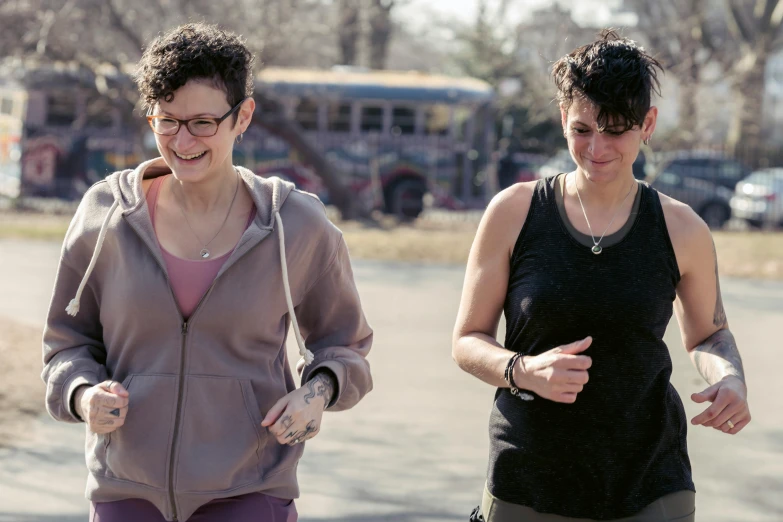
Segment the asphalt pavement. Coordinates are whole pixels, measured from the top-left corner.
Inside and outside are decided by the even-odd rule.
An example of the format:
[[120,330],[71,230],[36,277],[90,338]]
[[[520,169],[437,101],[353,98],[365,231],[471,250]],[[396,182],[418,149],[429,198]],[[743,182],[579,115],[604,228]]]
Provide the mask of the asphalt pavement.
[[[308,445],[298,470],[302,496],[297,502],[301,521],[424,522],[467,520],[469,512],[479,501],[484,479],[488,447],[487,422],[494,390],[459,370],[450,357],[450,339],[464,275],[464,267],[355,261],[355,275],[365,310],[375,332],[375,344],[369,358],[375,379],[375,390],[351,411],[326,415],[321,434]],[[778,325],[783,324],[783,283],[722,278],[724,305],[746,366],[753,422],[735,438],[703,427],[690,428],[688,442],[697,490],[697,520],[713,522],[779,522],[783,520],[783,417],[780,370],[783,354]],[[42,415],[16,449],[0,450],[0,522],[86,522],[89,507],[83,495],[86,472],[83,455],[83,426],[57,423]],[[45,317],[60,245],[45,242],[0,240],[0,315],[39,327]],[[683,399],[689,419],[703,408],[689,401],[690,394],[705,387],[682,347],[675,319],[666,334],[674,365],[673,382]],[[297,349],[289,343],[293,361]]]

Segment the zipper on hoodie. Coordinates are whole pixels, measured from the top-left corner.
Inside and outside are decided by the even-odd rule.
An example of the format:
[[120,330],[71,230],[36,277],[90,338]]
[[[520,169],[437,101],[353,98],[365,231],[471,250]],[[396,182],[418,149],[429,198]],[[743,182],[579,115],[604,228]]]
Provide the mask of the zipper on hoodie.
[[177,403],[171,453],[169,463],[169,492],[173,513],[173,520],[177,522],[178,518],[174,486],[174,462],[176,453],[175,448],[179,433],[182,402],[182,398],[184,389],[184,381],[185,349],[188,330],[188,321],[183,319],[181,331],[182,336],[181,345],[180,364],[179,373],[180,375],[177,399]]
[[[176,497],[174,487],[174,463],[179,433],[182,402],[182,398],[184,391],[184,381],[185,351],[187,335],[189,330],[189,325],[191,321],[208,297],[218,280],[222,277],[225,272],[220,273],[216,276],[207,290],[196,305],[188,320],[184,320],[184,315],[181,310],[177,301],[164,263],[159,262],[157,257],[153,255],[153,258],[161,269],[168,286],[170,293],[181,322],[181,346],[179,376],[180,381],[178,389],[176,415],[169,462],[169,497],[172,507],[173,522],[178,522],[178,515],[176,505]],[[135,227],[131,227],[146,245],[146,242],[143,236],[137,231]]]

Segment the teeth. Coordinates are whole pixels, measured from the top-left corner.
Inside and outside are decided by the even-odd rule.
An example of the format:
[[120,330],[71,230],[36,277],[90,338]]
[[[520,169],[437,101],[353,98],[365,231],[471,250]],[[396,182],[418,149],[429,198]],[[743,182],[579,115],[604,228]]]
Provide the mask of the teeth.
[[207,152],[206,151],[201,153],[192,155],[182,155],[178,153],[175,152],[176,156],[182,159],[189,160],[197,158],[205,154]]

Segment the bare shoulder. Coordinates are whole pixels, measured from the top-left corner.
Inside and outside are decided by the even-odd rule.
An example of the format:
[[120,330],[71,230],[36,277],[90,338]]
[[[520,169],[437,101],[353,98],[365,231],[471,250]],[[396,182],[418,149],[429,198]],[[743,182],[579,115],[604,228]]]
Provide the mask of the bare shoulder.
[[663,194],[659,193],[660,199],[669,236],[676,255],[680,271],[683,276],[694,267],[694,260],[708,256],[712,258],[714,247],[710,230],[707,225],[690,206]]
[[514,245],[528,215],[537,181],[531,181],[514,184],[500,192],[493,198],[487,208],[479,228],[479,234],[489,243],[496,245],[502,245],[508,249],[509,253],[513,250]]

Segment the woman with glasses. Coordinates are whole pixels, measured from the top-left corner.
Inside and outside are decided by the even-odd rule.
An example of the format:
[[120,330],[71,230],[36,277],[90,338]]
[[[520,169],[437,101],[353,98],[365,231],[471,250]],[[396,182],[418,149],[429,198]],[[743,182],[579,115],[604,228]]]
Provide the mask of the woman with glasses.
[[[598,40],[575,50],[555,63],[553,69],[563,129],[576,170],[545,179],[513,185],[494,198],[483,218],[471,250],[453,342],[453,356],[462,369],[497,388],[489,422],[490,449],[487,480],[481,508],[486,522],[552,522],[606,520],[633,522],[692,522],[695,517],[695,493],[687,447],[687,421],[680,397],[670,382],[672,363],[663,335],[674,311],[685,347],[708,385],[690,397],[704,409],[690,423],[715,429],[721,435],[737,435],[750,421],[744,373],[738,347],[728,327],[720,293],[716,256],[709,228],[692,209],[635,180],[632,167],[642,143],[648,143],[656,127],[657,109],[650,103],[658,88],[659,63],[634,42],[606,30]],[[495,340],[501,312],[507,318],[504,344]]]
[[[352,408],[373,386],[366,358],[373,334],[364,317],[342,234],[327,220],[321,201],[276,178],[263,179],[232,163],[233,144],[240,142],[254,115],[252,55],[238,36],[204,24],[187,24],[158,37],[143,54],[136,78],[161,157],[108,177],[87,191],[66,235],[44,336],[44,372],[48,412],[59,421],[86,423],[87,497],[91,500],[92,522],[159,521],[296,521],[294,498],[300,496],[295,472],[306,441],[319,434],[323,412]],[[301,386],[296,386],[284,347],[290,323],[299,348]]]

